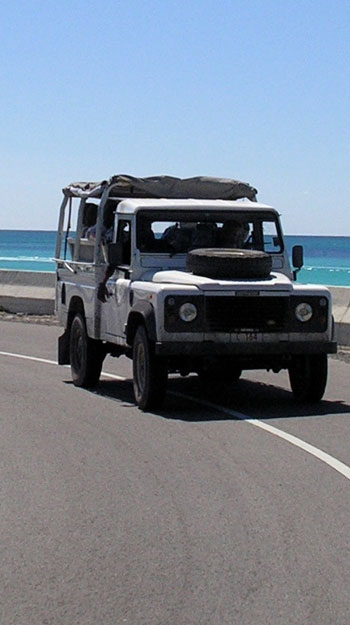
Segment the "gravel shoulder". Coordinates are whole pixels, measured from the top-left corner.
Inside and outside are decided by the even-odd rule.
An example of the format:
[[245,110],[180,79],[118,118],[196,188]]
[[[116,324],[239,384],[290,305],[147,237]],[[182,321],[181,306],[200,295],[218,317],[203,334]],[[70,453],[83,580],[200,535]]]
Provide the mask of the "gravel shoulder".
[[46,325],[60,325],[55,315],[32,315],[24,313],[11,313],[0,311],[0,321],[6,321],[26,323],[32,323]]

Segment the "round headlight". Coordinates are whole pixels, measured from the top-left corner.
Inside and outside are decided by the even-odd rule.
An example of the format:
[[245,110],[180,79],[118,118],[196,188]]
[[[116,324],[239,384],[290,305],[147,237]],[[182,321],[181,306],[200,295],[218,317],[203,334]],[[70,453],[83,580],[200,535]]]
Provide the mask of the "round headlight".
[[179,310],[179,316],[182,321],[189,322],[193,321],[197,316],[197,309],[195,305],[189,302],[185,302],[187,303],[182,304]]
[[306,302],[302,302],[296,306],[295,313],[297,319],[302,322],[306,322],[310,320],[311,319],[313,314],[313,310],[310,304]]

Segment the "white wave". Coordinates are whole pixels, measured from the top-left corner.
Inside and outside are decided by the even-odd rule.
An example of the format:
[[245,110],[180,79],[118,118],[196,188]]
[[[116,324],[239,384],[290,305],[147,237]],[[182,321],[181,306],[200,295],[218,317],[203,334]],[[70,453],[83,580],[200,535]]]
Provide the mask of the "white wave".
[[43,257],[35,256],[31,257],[25,256],[14,257],[8,256],[0,256],[0,261],[22,262],[52,262],[52,258],[50,257]]
[[303,269],[307,271],[315,271],[319,270],[328,271],[337,271],[341,272],[343,271],[348,272],[350,271],[350,267],[327,266],[320,266],[316,265],[318,266],[304,266]]

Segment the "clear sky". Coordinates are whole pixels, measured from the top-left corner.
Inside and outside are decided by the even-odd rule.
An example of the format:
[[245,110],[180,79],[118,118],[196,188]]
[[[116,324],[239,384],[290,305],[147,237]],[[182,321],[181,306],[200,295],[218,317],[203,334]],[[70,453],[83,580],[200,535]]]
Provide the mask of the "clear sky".
[[251,183],[259,190],[258,199],[280,209],[286,234],[350,235],[349,163],[350,151],[350,0],[93,0],[2,0],[0,9],[1,153],[0,163],[2,196],[0,211],[0,229],[56,229],[62,187],[75,180],[101,180],[119,172],[141,176],[164,174],[186,177],[204,175],[237,178]]

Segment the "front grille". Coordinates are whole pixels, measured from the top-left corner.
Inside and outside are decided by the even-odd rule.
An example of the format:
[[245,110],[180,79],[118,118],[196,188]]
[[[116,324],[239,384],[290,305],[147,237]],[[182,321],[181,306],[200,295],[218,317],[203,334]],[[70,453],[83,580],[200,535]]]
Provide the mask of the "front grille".
[[285,330],[288,314],[289,297],[267,297],[261,296],[255,297],[249,296],[221,297],[205,297],[205,324],[207,332],[228,332],[245,331],[276,332]]

